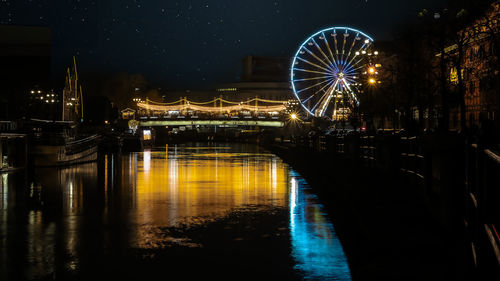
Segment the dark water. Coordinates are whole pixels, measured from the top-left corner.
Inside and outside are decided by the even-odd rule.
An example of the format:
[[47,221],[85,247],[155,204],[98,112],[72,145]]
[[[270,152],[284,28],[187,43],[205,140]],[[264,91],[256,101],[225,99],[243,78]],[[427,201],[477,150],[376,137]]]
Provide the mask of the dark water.
[[167,280],[350,280],[350,273],[344,253],[330,221],[303,179],[278,157],[254,146],[245,145],[199,146],[173,146],[125,155],[103,155],[98,162],[59,169],[40,169],[26,173],[2,174],[0,184],[0,280]]

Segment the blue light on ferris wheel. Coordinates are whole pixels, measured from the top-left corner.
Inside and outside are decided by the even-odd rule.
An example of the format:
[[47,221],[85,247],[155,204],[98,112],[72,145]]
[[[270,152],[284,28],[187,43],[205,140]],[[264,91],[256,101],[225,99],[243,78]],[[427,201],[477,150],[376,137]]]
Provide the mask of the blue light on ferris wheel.
[[[319,31],[308,37],[300,46],[294,56],[291,69],[291,82],[293,91],[302,106],[309,114],[319,116],[330,116],[329,110],[337,108],[337,92],[343,93],[353,105],[360,105],[356,94],[359,76],[358,71],[364,66],[364,60],[362,54],[366,54],[366,50],[371,46],[373,39],[362,31],[348,27],[331,27]],[[313,111],[321,108],[319,112]]]

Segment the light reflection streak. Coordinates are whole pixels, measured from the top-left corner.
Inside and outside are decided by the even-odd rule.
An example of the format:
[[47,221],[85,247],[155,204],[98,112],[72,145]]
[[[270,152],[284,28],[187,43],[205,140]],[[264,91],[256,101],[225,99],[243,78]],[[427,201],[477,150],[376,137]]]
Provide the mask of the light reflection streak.
[[7,210],[8,208],[8,175],[7,173],[3,173],[2,175],[2,179],[0,187],[1,197],[2,198],[0,208],[2,210]]
[[0,260],[0,279],[6,279],[8,266],[8,249],[7,251],[8,239],[7,235],[8,229],[7,230],[8,222],[8,208],[9,206],[8,201],[9,197],[8,182],[8,174],[2,174],[2,178],[0,182],[0,195],[2,200],[0,200],[0,255],[1,253]]
[[114,185],[115,174],[114,163],[114,158],[115,158],[113,154],[111,156],[111,186],[113,189]]
[[147,174],[150,171],[151,167],[151,151],[149,150],[145,150],[143,154],[144,170]]
[[315,197],[306,193],[300,185],[305,182],[292,176],[290,182],[290,230],[292,245],[292,254],[297,263],[295,268],[302,271],[306,280],[351,280],[350,271],[347,264],[347,259],[344,253],[340,242],[336,236],[332,223],[328,221],[320,205],[316,202]]
[[[206,153],[191,149],[176,148],[168,150],[144,152],[144,157],[136,165],[145,167],[149,165],[150,169],[139,169],[137,173],[137,180],[134,188],[136,201],[133,212],[137,226],[137,231],[134,242],[137,247],[146,248],[156,247],[164,241],[164,237],[157,236],[156,229],[165,227],[203,223],[225,215],[237,208],[247,205],[267,205],[271,203],[278,207],[286,207],[288,198],[287,185],[287,166],[278,158],[269,154],[265,157],[260,156],[242,155],[237,153],[213,151]],[[127,174],[134,171],[122,171]],[[129,169],[127,164],[123,169]]]
[[[106,153],[104,160],[104,193],[105,197],[104,198],[106,208],[108,205],[108,184],[109,180],[108,173],[108,156]],[[107,212],[107,207],[106,210]]]
[[[272,160],[272,193],[273,195],[276,194],[276,191],[278,183],[277,180],[278,180],[277,175],[277,160],[278,159],[274,158]],[[274,196],[273,199],[275,199]]]

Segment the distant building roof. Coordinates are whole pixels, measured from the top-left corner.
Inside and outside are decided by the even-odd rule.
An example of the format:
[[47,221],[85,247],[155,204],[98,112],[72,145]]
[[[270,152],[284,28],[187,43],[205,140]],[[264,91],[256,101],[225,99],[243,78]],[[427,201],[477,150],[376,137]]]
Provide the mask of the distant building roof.
[[289,81],[289,72],[292,59],[288,57],[276,57],[254,56],[248,56],[243,59],[242,80],[246,82],[284,82]]
[[130,108],[126,108],[126,109],[120,111],[123,113],[127,113],[128,112],[133,113],[137,112],[135,110]]

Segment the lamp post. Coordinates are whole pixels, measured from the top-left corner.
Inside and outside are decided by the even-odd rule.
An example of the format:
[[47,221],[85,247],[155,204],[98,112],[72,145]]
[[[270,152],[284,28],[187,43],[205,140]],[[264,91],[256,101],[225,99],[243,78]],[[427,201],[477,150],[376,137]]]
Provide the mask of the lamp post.
[[[377,84],[382,83],[378,79],[378,73],[379,75],[378,69],[382,66],[379,64],[374,62],[376,57],[380,54],[378,51],[368,53],[364,54],[368,57],[368,62],[365,70],[363,74],[365,77],[366,84],[368,88],[368,97],[367,101],[373,104],[373,91]],[[373,117],[373,110],[369,110],[368,114],[367,123],[368,128],[374,127]],[[373,105],[369,107],[373,109]]]

